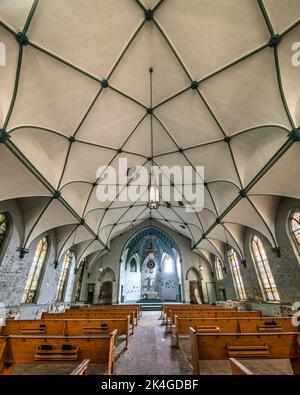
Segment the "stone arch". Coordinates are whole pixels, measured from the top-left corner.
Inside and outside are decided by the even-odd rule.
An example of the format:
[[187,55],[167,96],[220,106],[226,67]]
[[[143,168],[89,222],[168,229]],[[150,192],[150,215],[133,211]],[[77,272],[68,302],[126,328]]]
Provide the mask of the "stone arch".
[[[115,282],[116,280],[114,271],[111,268],[107,267],[100,273],[99,280],[100,282],[104,280],[110,281],[114,281]],[[109,278],[109,275],[110,275],[111,278]],[[107,276],[108,278],[106,278]]]

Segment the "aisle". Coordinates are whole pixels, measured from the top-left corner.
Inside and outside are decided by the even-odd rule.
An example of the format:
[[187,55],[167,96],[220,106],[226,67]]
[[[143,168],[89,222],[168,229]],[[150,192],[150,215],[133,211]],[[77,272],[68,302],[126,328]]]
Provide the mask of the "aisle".
[[151,375],[170,374],[175,375],[186,374],[192,374],[191,368],[182,352],[178,349],[171,346],[171,336],[165,334],[165,326],[161,325],[160,312],[156,311],[145,311],[142,316],[137,327],[135,327],[135,334],[130,338],[129,349],[118,358],[115,365],[115,374],[119,375],[121,374],[128,375],[132,374],[145,375]]

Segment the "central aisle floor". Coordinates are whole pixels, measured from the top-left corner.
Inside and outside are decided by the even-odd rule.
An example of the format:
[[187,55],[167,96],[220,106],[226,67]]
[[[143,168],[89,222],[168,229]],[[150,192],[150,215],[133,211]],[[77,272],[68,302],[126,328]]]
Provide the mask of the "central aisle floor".
[[115,365],[115,375],[131,375],[135,374],[140,375],[187,375],[192,374],[191,368],[185,356],[181,350],[171,346],[171,335],[165,333],[166,326],[162,325],[159,311],[145,311],[139,321],[138,325],[134,329],[134,335],[131,337],[128,350],[120,354],[117,358]]

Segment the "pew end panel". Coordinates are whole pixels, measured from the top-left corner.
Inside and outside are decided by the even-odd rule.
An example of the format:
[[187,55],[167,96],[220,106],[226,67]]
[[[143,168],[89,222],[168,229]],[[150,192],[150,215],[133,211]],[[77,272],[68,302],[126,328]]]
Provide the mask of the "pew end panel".
[[232,372],[232,375],[253,375],[255,374],[251,371],[235,358],[229,358],[230,363]]
[[86,375],[86,370],[87,372],[88,365],[90,361],[89,359],[85,359],[69,374],[72,375]]

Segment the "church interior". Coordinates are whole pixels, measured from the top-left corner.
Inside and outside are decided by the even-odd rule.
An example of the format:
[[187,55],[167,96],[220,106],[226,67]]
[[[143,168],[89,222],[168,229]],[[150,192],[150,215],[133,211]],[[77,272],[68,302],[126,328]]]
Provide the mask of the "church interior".
[[300,0],[0,0],[0,254],[0,375],[300,375],[300,125]]

